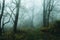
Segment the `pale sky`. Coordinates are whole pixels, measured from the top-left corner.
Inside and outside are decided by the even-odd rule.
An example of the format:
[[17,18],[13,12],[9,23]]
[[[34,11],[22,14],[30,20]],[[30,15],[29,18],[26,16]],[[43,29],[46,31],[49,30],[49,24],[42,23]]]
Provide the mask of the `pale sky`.
[[[42,22],[42,19],[41,18],[42,18],[42,15],[41,15],[42,14],[42,10],[41,10],[42,9],[42,6],[43,5],[42,2],[43,2],[43,0],[21,0],[21,5],[28,9],[32,8],[34,5],[35,9],[34,10],[35,10],[35,12],[34,15],[36,15],[35,17],[35,22],[38,23],[40,21]],[[10,3],[12,0],[6,0],[6,4],[10,5],[9,4],[12,4]],[[28,18],[28,16],[25,17],[25,19]],[[31,15],[31,13],[29,12],[29,15]],[[1,2],[2,0],[0,0]],[[14,5],[12,5],[14,7]],[[59,14],[58,16],[60,16]],[[38,21],[36,21],[37,19]],[[35,13],[37,13],[35,14]],[[57,3],[56,3],[57,4]],[[60,4],[60,3],[59,4]],[[60,7],[60,6],[59,7]],[[57,7],[58,8],[58,7]],[[25,13],[24,14],[25,14]],[[37,15],[36,14],[37,14]],[[55,14],[54,14],[55,15]]]
[[[36,13],[41,12],[39,11],[42,5],[42,0],[21,0],[21,5],[27,8],[28,9],[33,7],[34,5],[35,9],[34,8],[35,12]],[[6,0],[6,4],[9,4],[11,1],[12,0]],[[28,18],[28,16],[24,17],[27,18]],[[31,13],[30,14],[31,16]],[[39,13],[39,15],[40,15],[40,14]],[[38,16],[37,15],[37,17],[38,17]],[[36,21],[36,18],[35,19]]]
[[[36,7],[37,5],[37,7],[41,5],[42,5],[42,0],[21,0],[21,4],[28,8],[32,7],[33,5],[34,3]],[[10,3],[12,1],[10,0],[6,0],[6,3]]]

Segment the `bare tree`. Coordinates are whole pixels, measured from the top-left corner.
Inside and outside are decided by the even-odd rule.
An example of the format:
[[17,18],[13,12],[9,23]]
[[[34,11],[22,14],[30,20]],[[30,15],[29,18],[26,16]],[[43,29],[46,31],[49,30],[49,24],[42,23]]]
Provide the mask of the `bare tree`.
[[1,29],[2,25],[1,27],[2,24],[1,23],[4,12],[5,2],[5,0],[3,0],[2,6],[2,10],[0,16],[0,36],[2,32],[2,27]]
[[0,11],[1,9],[1,2],[0,4]]
[[[18,20],[19,14],[20,4],[20,0],[16,0],[18,1],[14,0],[17,2],[15,3],[14,1],[14,3],[16,6],[16,13],[15,17],[13,21],[14,21],[13,28],[13,40],[15,40],[15,33],[17,32],[17,28]],[[13,12],[13,14],[14,14],[14,13]]]
[[34,6],[32,9],[32,18],[31,23],[31,27],[34,28]]
[[[4,15],[3,14],[2,21],[2,32],[6,32],[4,30],[4,26],[8,23],[10,22],[11,17],[10,13],[8,13]],[[5,19],[7,16],[8,15],[10,16],[8,20],[5,22]]]
[[[12,0],[12,2],[15,6],[16,4],[16,7],[12,9],[11,8],[9,5],[8,8],[9,8],[11,12],[11,16],[13,23],[13,32],[16,33],[17,29],[18,20],[19,14],[20,4],[20,0],[15,0],[15,2]],[[14,12],[15,8],[16,10],[16,15]],[[14,15],[14,20],[12,16],[12,15]]]
[[46,3],[45,5],[45,0],[43,2],[43,27],[46,27],[46,11],[45,7]]
[[34,28],[34,12],[35,6],[34,8],[35,4],[33,0],[33,5],[31,10],[32,12],[32,16],[31,23],[31,27]]
[[[46,0],[44,0],[43,4],[44,2],[43,9],[43,25],[44,27],[49,26],[49,19],[50,15],[53,10],[54,6],[54,0],[49,0],[45,1]],[[46,4],[46,2],[47,2],[47,3]]]
[[48,10],[47,19],[47,26],[49,26],[49,19],[50,15],[53,10],[54,6],[54,0],[49,0],[48,5],[47,3],[48,7],[48,8],[47,12]]
[[13,27],[15,28],[13,30],[15,34],[17,30],[17,28],[18,18],[19,14],[20,2],[20,0],[18,0],[17,4],[16,5],[16,14],[14,23]]

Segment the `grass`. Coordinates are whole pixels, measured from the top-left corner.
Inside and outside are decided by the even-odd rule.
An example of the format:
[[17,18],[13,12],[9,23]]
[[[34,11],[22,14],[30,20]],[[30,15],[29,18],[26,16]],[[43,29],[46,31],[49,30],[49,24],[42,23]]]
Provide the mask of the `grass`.
[[50,28],[44,27],[40,27],[42,28],[34,29],[28,29],[24,30],[26,29],[18,30],[16,34],[14,35],[12,31],[8,31],[4,33],[1,34],[3,34],[3,38],[0,39],[7,40],[13,40],[13,36],[15,36],[15,39],[18,40],[60,40],[60,37],[57,37],[48,32],[44,32],[41,30],[52,30],[53,28],[48,27]]

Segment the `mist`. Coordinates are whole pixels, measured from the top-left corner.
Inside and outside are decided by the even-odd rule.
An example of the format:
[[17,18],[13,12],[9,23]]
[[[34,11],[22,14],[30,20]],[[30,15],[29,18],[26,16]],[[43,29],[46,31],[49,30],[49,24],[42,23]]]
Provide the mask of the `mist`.
[[[60,24],[60,1],[59,0],[0,0],[0,35],[2,35],[4,33],[5,36],[5,33],[12,32],[11,34],[14,34],[12,35],[13,36],[13,38],[11,38],[11,39],[15,40],[16,37],[17,37],[17,39],[18,39],[17,35],[14,37],[14,35],[19,33],[19,36],[21,32],[23,34],[24,33],[25,35],[27,34],[30,35],[29,32],[32,33],[31,35],[39,37],[37,35],[39,32],[41,32],[41,34],[39,34],[41,36],[41,35],[44,35],[42,34],[42,31],[43,33],[48,33],[50,35],[49,33],[52,33],[53,32],[52,36],[55,33],[60,33],[56,31],[59,28],[60,25],[59,24]],[[37,33],[36,35],[33,35],[35,31],[35,33]],[[59,27],[55,30],[55,27]],[[10,34],[8,34],[9,36]],[[33,38],[31,38],[32,40]],[[9,39],[9,38],[6,38]],[[30,39],[30,38],[27,38]],[[44,38],[43,39],[45,40]],[[47,31],[47,30],[49,30]],[[28,31],[29,31],[29,32]],[[56,31],[56,32],[55,32]],[[38,32],[38,33],[37,33]],[[26,34],[25,33],[26,33]],[[47,35],[46,35],[47,36]],[[28,37],[28,36],[27,36]],[[30,36],[29,37],[30,37]],[[31,36],[32,37],[32,36]],[[44,36],[43,36],[44,37]],[[20,39],[20,38],[19,38]],[[37,39],[36,39],[37,40]],[[47,39],[46,40],[47,40]]]

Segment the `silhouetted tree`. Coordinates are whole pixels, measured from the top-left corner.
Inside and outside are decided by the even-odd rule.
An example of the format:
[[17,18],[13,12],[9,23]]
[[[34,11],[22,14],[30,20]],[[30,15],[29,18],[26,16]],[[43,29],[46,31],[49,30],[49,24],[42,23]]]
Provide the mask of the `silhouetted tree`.
[[44,0],[43,4],[44,2],[43,7],[43,25],[44,27],[49,26],[49,19],[50,15],[53,10],[54,6],[54,0],[49,0],[45,1],[46,0]]
[[46,27],[46,11],[45,7],[46,3],[45,5],[45,0],[43,2],[43,27]]
[[18,0],[18,1],[16,5],[16,14],[14,23],[13,28],[14,26],[13,30],[15,34],[17,30],[17,28],[18,18],[19,14],[20,2],[20,0]]
[[0,4],[0,11],[1,9],[1,2]]
[[16,0],[18,1],[14,0],[16,1],[15,5],[16,3],[16,14],[14,20],[15,18],[13,28],[13,40],[15,40],[15,33],[17,32],[17,28],[18,20],[19,14],[20,4],[20,0]]
[[53,10],[54,6],[54,0],[49,0],[47,6],[48,4],[47,9],[48,7],[47,12],[47,26],[49,26],[49,19],[50,15]]
[[1,23],[4,12],[5,2],[5,0],[3,0],[2,6],[2,10],[0,16],[0,36],[2,33],[2,25],[1,27],[2,24]]
[[[9,14],[8,12],[7,14],[3,15],[2,20],[2,32],[4,32],[4,26],[8,23],[10,22],[11,17],[10,12]],[[8,19],[10,19],[5,22],[5,19],[7,16],[8,14],[10,16]]]
[[33,4],[32,13],[32,18],[31,23],[31,27],[34,28],[34,6]]

